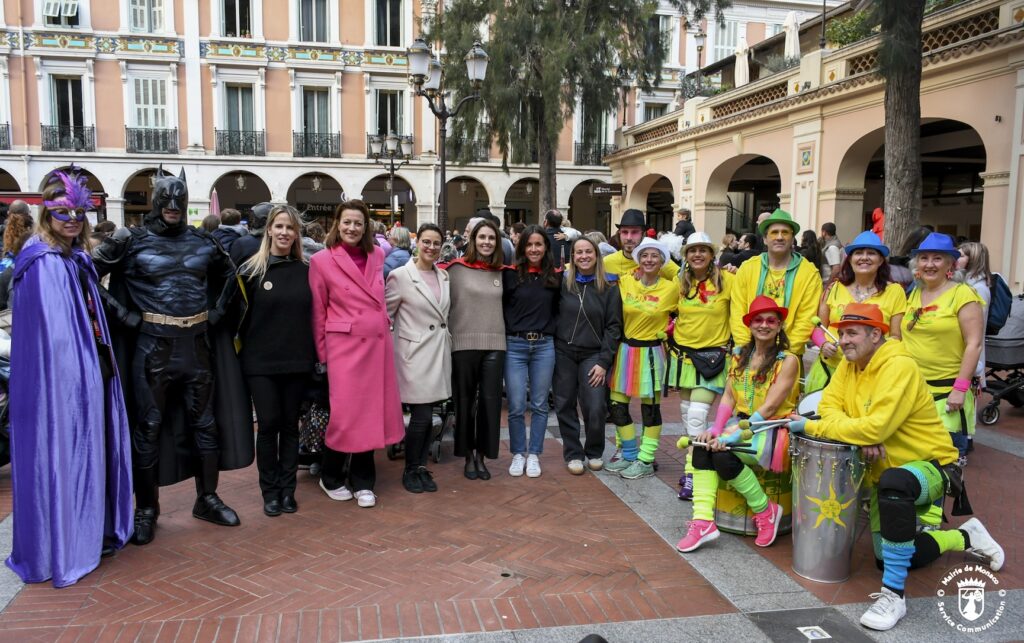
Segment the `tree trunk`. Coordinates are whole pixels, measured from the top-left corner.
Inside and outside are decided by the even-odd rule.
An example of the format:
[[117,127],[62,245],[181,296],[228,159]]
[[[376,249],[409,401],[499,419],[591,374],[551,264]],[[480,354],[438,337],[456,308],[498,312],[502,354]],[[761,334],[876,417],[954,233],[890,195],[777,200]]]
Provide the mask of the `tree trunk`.
[[885,242],[896,253],[909,234],[920,225],[922,194],[922,173],[920,149],[921,110],[920,105],[921,59],[921,29],[925,0],[878,0],[882,2],[899,2],[899,11],[892,25],[883,21],[882,28],[887,37],[903,43],[916,43],[916,47],[907,47],[887,71],[884,100],[885,116],[884,184]]
[[[550,143],[548,130],[544,118],[539,117],[537,127],[537,142],[539,173],[539,202],[538,223],[542,222],[544,213],[557,207],[556,172],[556,156],[557,148]],[[563,213],[564,217],[568,213]]]

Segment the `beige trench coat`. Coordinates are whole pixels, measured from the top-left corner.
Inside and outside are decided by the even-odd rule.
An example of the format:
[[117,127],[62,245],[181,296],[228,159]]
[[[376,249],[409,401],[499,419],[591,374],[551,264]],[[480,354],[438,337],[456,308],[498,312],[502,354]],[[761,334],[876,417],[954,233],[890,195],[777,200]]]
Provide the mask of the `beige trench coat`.
[[385,290],[387,310],[393,324],[394,351],[399,392],[403,403],[412,404],[433,403],[451,398],[451,338],[448,327],[450,300],[449,278],[447,272],[435,267],[441,291],[440,303],[414,263],[414,258],[404,265],[395,269],[389,275]]

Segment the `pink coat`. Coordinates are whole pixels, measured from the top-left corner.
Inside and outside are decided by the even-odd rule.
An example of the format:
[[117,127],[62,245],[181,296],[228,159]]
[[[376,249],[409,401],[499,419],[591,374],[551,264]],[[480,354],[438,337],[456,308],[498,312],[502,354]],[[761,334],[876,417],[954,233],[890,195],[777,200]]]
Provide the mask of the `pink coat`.
[[366,452],[399,442],[404,438],[404,426],[395,369],[393,346],[386,309],[383,273],[384,252],[377,247],[368,258],[365,274],[360,271],[341,245],[313,255],[310,261],[309,279],[313,300],[312,323],[319,361],[327,364],[331,413],[325,441],[332,450],[349,453]]

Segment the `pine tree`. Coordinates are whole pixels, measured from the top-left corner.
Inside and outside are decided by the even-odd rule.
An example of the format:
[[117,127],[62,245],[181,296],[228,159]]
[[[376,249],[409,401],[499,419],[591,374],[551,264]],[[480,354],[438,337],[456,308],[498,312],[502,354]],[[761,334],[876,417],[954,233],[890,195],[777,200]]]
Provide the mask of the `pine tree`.
[[[486,19],[488,35],[484,46],[490,58],[487,76],[480,93],[482,100],[467,104],[462,115],[452,123],[453,138],[496,140],[502,154],[503,166],[537,161],[539,168],[539,200],[541,212],[556,207],[556,157],[559,135],[580,101],[584,116],[584,144],[592,143],[597,128],[591,125],[617,107],[620,97],[620,76],[625,75],[643,92],[658,84],[666,50],[665,36],[652,19],[659,5],[653,0],[450,0],[428,29],[425,37],[442,45],[447,54],[443,63],[446,89],[460,96],[469,91],[463,57],[480,35],[480,28]],[[693,21],[700,21],[713,7],[719,12],[730,0],[673,0],[673,4]],[[453,146],[454,157],[466,161],[469,152]]]

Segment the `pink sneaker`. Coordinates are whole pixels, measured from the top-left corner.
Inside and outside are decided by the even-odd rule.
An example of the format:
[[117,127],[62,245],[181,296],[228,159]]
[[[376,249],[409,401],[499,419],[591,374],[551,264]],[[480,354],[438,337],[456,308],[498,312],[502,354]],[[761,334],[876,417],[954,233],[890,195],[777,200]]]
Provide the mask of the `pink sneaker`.
[[705,520],[695,519],[689,523],[687,534],[679,541],[676,547],[678,551],[686,553],[696,550],[703,544],[717,539],[720,533],[714,522]]
[[776,539],[782,515],[782,508],[776,503],[769,500],[768,506],[761,512],[754,515],[754,521],[758,532],[755,541],[756,545],[762,547],[770,546]]

